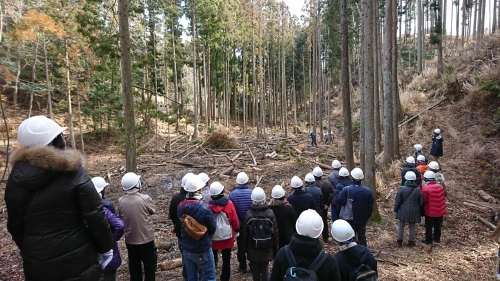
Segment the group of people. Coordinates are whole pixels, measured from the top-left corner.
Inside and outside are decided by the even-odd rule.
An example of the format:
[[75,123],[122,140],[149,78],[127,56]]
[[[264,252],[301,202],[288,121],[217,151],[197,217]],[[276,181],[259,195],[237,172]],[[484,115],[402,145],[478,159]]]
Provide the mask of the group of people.
[[[327,180],[322,180],[323,172],[319,166],[304,177],[304,181],[295,175],[290,182],[293,191],[287,198],[285,189],[278,184],[272,188],[270,201],[261,187],[250,188],[248,175],[241,171],[236,178],[236,186],[228,195],[225,188],[219,181],[209,184],[210,178],[204,172],[197,175],[188,173],[182,178],[180,192],[173,196],[169,209],[169,214],[174,226],[174,231],[178,239],[183,261],[183,279],[188,280],[215,280],[218,261],[218,252],[221,251],[222,261],[220,280],[225,281],[230,280],[230,255],[236,241],[238,266],[239,272],[246,273],[249,268],[254,280],[282,280],[290,268],[313,268],[319,280],[352,280],[359,274],[371,274],[375,277],[377,273],[376,261],[371,253],[366,247],[366,225],[373,206],[373,194],[369,188],[360,184],[364,174],[361,169],[355,168],[351,173],[336,160],[332,164],[334,170]],[[321,235],[325,243],[330,241],[329,234],[339,246],[340,251],[334,256],[324,250],[319,239]],[[352,209],[353,217],[347,221],[338,218],[341,207],[346,205],[348,200],[353,200]],[[332,215],[331,233],[329,232],[327,214],[331,205]],[[210,198],[207,205],[203,192],[208,189]],[[269,263],[274,260],[272,271],[269,276]]]
[[416,246],[416,224],[421,222],[421,217],[424,216],[425,222],[421,225],[425,227],[425,238],[420,241],[426,245],[439,244],[441,240],[441,230],[443,223],[443,218],[446,213],[446,197],[447,195],[444,176],[439,171],[439,166],[438,159],[443,155],[442,138],[440,129],[434,129],[433,144],[430,153],[436,161],[428,162],[427,158],[423,152],[423,146],[420,144],[414,144],[415,152],[415,157],[411,156],[407,157],[404,168],[401,173],[401,185],[396,196],[394,207],[394,211],[399,222],[398,227],[397,244],[400,248],[403,244],[403,238],[405,225],[409,224],[409,229],[408,246],[412,247]]

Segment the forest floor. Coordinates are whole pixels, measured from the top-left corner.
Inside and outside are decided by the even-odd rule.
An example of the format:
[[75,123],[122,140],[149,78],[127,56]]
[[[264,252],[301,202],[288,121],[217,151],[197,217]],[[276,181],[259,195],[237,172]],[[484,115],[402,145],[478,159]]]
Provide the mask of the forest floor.
[[[488,134],[488,127],[498,105],[478,95],[468,95],[459,99],[450,98],[402,128],[400,132],[401,160],[413,153],[413,144],[421,143],[428,154],[431,144],[432,130],[437,127],[441,128],[444,138],[444,156],[440,160],[448,191],[447,206],[441,243],[432,247],[423,245],[419,241],[424,238],[424,228],[417,225],[417,248],[404,247],[398,248],[396,244],[397,224],[393,210],[394,198],[399,186],[402,161],[395,161],[389,168],[377,172],[377,202],[382,219],[378,222],[370,223],[367,228],[368,246],[379,261],[378,266],[380,280],[487,280],[496,274],[498,263],[498,244],[488,237],[492,232],[477,219],[478,214],[464,205],[463,200],[481,200],[475,190],[482,189],[499,199],[500,134]],[[153,218],[156,228],[155,239],[157,243],[168,241],[176,242],[171,222],[168,218],[168,208],[171,198],[178,190],[182,176],[188,172],[210,174],[211,181],[219,181],[226,186],[227,194],[235,187],[235,175],[240,171],[246,171],[251,179],[249,183],[253,188],[258,180],[269,196],[273,185],[282,184],[289,195],[292,191],[289,184],[291,177],[297,175],[302,178],[316,166],[312,161],[319,162],[329,166],[333,159],[343,159],[343,142],[338,137],[332,144],[311,148],[307,130],[297,134],[290,134],[286,140],[279,133],[270,131],[268,142],[245,137],[239,128],[232,127],[230,135],[234,136],[240,150],[211,152],[198,149],[183,159],[185,144],[175,144],[172,150],[178,160],[173,159],[170,152],[165,152],[166,137],[160,137],[160,143],[147,141],[149,148],[138,159],[139,173],[146,182],[143,192],[151,196],[156,203],[157,211]],[[87,169],[90,176],[103,176],[110,182],[106,195],[116,206],[119,197],[123,195],[119,181],[124,173],[124,156],[118,152],[122,149],[114,143],[116,139],[102,138],[93,139],[86,135],[86,149]],[[0,203],[0,280],[23,280],[22,263],[18,250],[6,229],[7,214],[4,203]],[[123,263],[117,272],[118,280],[129,280],[125,243],[123,238],[119,242]],[[176,244],[168,250],[158,250],[158,263],[181,257]],[[182,280],[180,267],[169,271],[157,271],[157,280]],[[232,251],[232,280],[252,280],[251,274],[237,273],[236,251]],[[10,113],[8,122],[16,127],[22,118]],[[325,249],[334,254],[339,250],[333,243],[323,243]],[[308,153],[298,154],[294,149],[297,144],[306,145]],[[229,177],[220,175],[228,166],[235,166]],[[443,96],[451,97],[457,94],[450,88],[449,92],[442,92]],[[277,150],[279,155],[273,159],[264,155]],[[2,199],[5,186],[2,182],[0,193]],[[424,100],[420,108],[431,105]],[[194,150],[196,144],[190,144],[188,151]],[[331,170],[324,169],[325,176]],[[205,140],[207,136],[202,134],[201,139]],[[405,244],[408,233],[406,229]]]

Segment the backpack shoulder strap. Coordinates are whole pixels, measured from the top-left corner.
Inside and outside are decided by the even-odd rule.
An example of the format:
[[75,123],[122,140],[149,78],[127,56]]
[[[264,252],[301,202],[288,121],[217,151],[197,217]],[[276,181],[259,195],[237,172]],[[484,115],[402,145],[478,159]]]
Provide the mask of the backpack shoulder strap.
[[289,267],[296,266],[296,261],[293,255],[293,253],[289,247],[289,245],[283,246],[285,254],[288,262],[289,263]]
[[327,252],[323,249],[322,249],[319,254],[313,262],[309,267],[309,270],[316,272],[317,272],[326,260],[328,256]]

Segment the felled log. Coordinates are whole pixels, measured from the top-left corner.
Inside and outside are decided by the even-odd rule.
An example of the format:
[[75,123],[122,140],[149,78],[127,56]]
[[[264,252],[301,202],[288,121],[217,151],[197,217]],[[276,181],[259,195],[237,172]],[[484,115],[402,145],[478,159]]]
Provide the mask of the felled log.
[[182,266],[182,259],[180,258],[176,258],[178,259],[169,260],[159,263],[158,265],[160,269],[160,270],[164,271],[174,269]]
[[492,215],[492,212],[490,208],[483,206],[478,205],[473,203],[467,202],[463,202],[464,205],[474,210],[490,215]]
[[495,228],[495,225],[494,225],[485,219],[479,216],[478,215],[478,220],[479,220],[484,224],[490,228],[490,229],[495,230],[496,226]]
[[252,158],[254,166],[257,166],[257,163],[255,158],[249,146],[248,149]]
[[308,159],[304,159],[307,161],[315,164],[323,169],[327,169],[330,170],[334,168],[332,167],[318,162]]
[[220,173],[220,175],[221,177],[229,175],[234,169],[234,166],[230,166]]
[[233,162],[239,157],[240,157],[241,154],[242,156],[243,151],[240,151],[236,156],[230,159],[231,162]]
[[496,198],[495,198],[484,191],[482,190],[477,190],[477,192],[481,197],[484,200],[491,203],[497,203],[497,202]]
[[496,227],[494,231],[490,237],[493,239],[495,240],[493,241],[499,242],[500,236],[500,222]]
[[265,153],[265,157],[271,158],[274,159],[277,155],[276,151],[273,151],[273,152],[266,154]]

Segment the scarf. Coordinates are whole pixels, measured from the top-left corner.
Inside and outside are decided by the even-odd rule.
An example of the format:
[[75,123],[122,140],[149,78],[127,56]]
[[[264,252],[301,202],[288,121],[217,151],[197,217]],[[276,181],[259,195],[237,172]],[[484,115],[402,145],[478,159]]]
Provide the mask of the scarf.
[[203,199],[203,197],[201,193],[197,192],[188,192],[187,196],[186,194],[186,199],[194,199],[199,200]]
[[282,207],[289,205],[289,203],[285,197],[283,200],[277,199],[272,198],[269,204],[269,205],[273,206],[277,206]]

